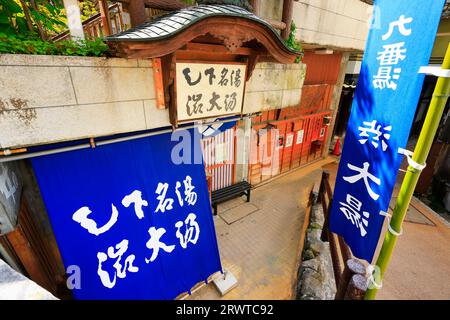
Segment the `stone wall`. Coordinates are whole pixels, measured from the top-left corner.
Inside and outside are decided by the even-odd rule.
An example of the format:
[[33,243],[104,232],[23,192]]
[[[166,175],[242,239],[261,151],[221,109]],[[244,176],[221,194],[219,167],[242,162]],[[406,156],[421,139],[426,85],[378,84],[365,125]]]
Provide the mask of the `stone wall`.
[[[21,55],[0,54],[0,149],[13,148],[43,144],[145,130],[170,126],[168,109],[156,109],[155,93],[152,61],[131,59],[53,56]],[[299,105],[305,70],[304,64],[283,65],[272,63],[259,63],[247,84],[243,110],[244,114]]]
[[292,106],[297,106],[300,102],[302,89],[306,71],[306,65],[301,63],[285,65],[276,63],[258,63],[253,73],[246,86],[244,101],[243,112],[245,114]]
[[334,300],[336,292],[336,288],[331,257],[329,243],[321,241],[320,238],[324,221],[324,216],[322,206],[314,202],[311,211],[310,220],[306,233],[304,246],[302,254],[302,261],[298,272],[297,299],[302,300]]
[[297,27],[297,36],[302,42],[307,44],[349,50],[364,50],[369,28],[369,23],[373,9],[372,5],[356,0],[334,0],[330,1],[316,0],[300,0],[294,2],[294,10],[293,19]]
[[155,105],[155,93],[153,79],[152,61],[146,60],[136,60],[54,56],[10,55],[0,55],[0,148],[15,147],[114,134],[130,131],[144,130],[169,125],[168,113],[164,110],[158,110]]

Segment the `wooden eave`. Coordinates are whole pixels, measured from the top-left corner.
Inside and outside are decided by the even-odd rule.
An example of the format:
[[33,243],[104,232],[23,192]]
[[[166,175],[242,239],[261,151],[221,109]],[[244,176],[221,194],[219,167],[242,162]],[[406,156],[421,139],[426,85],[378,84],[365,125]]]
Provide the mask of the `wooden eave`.
[[[198,42],[196,39],[206,36],[212,36],[227,49],[229,54],[236,54],[239,48],[252,48],[251,43],[257,42],[259,54],[273,57],[275,61],[285,64],[295,62],[296,58],[303,54],[288,48],[279,35],[268,23],[248,12],[244,11],[247,15],[206,14],[184,24],[171,20],[170,13],[167,18],[163,17],[153,22],[149,22],[120,34],[105,38],[106,42],[115,50],[117,55],[128,58],[154,58],[166,56],[184,47],[191,42]],[[163,30],[162,35],[156,35],[154,31],[158,30],[167,25],[167,30]],[[189,13],[189,9],[179,11],[180,14]],[[265,48],[265,53],[261,52],[261,47]],[[210,6],[202,6],[201,9],[208,8]]]

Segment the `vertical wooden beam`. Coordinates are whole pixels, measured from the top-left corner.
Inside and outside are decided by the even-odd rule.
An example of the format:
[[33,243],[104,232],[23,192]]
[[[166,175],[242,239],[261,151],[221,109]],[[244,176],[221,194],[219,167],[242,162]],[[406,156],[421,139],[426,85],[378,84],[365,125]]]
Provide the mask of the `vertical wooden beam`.
[[123,12],[120,4],[119,6],[119,10],[118,15],[120,27],[120,32],[124,31],[124,29],[125,29],[123,20],[122,16],[122,12]]
[[282,21],[286,24],[286,28],[280,32],[283,39],[287,39],[289,36],[292,22],[293,14],[293,0],[284,0],[283,2],[283,6]]
[[175,53],[171,53],[161,58],[162,71],[164,91],[165,106],[169,108],[169,118],[173,129],[177,128],[178,125],[177,120],[177,110],[176,97],[175,78],[176,58]]
[[339,244],[338,237],[335,233],[328,231],[328,235],[330,248],[330,252],[332,260],[333,269],[337,288],[340,286],[343,272],[342,263],[340,255],[340,249]]
[[163,78],[162,67],[161,59],[159,58],[154,58],[153,61],[152,65],[153,67],[154,83],[156,95],[156,103],[157,109],[166,109],[164,90]]
[[134,27],[141,24],[146,21],[145,8],[145,4],[144,0],[133,0],[129,2],[128,8],[132,27]]
[[253,6],[253,12],[255,15],[259,15],[260,11],[260,0],[252,0],[250,1],[252,8]]
[[110,18],[108,5],[107,0],[98,0],[99,2],[100,11],[102,23],[103,36],[108,36],[112,34],[111,20]]
[[30,278],[41,286],[47,289],[47,290],[52,291],[52,284],[46,273],[37,253],[34,249],[33,244],[29,242],[24,232],[23,228],[19,225],[15,230],[9,233],[5,236],[7,240],[11,245],[21,262]]

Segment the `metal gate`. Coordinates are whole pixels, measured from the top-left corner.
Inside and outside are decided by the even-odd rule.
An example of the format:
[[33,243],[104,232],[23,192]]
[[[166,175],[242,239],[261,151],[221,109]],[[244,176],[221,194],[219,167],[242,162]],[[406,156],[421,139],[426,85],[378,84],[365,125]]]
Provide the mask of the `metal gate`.
[[234,183],[235,163],[235,148],[236,142],[235,134],[236,126],[212,137],[202,139],[202,149],[206,170],[211,176],[211,192],[231,185]]

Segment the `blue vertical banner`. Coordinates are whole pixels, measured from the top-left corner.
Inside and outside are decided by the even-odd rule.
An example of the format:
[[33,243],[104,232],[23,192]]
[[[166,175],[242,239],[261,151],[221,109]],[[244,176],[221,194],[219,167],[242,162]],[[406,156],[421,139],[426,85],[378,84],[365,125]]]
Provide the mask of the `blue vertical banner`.
[[[32,163],[64,263],[76,299],[173,299],[183,292],[188,292],[196,283],[207,280],[214,272],[222,271],[212,215],[204,167],[201,157],[194,157],[195,150],[201,150],[197,133],[193,146],[191,136],[194,130],[185,130],[186,136],[181,142],[185,149],[180,153],[180,142],[172,141],[171,134],[165,134],[81,150],[33,158]],[[184,159],[182,163],[173,159],[180,156]],[[195,158],[200,159],[200,163],[195,163]]]
[[343,150],[339,166],[329,221],[330,230],[342,236],[356,257],[372,261],[380,236],[385,217],[383,213],[387,212],[397,175],[402,159],[399,148],[405,148],[423,83],[424,75],[418,74],[419,68],[428,65],[443,6],[445,0],[379,0],[374,3],[373,18],[350,116]]

